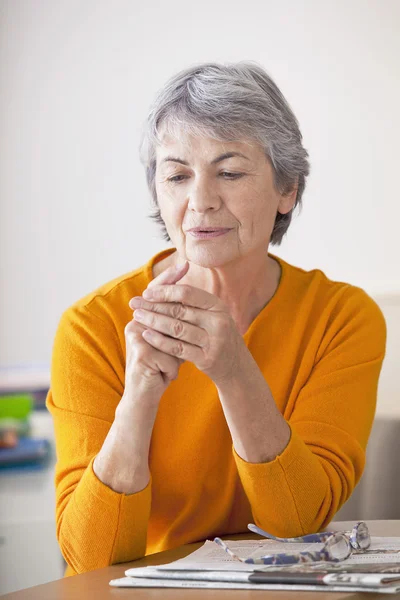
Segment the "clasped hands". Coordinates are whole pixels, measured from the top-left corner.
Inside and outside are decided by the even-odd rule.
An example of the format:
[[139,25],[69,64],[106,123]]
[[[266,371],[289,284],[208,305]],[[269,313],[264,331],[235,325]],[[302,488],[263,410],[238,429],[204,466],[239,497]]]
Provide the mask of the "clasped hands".
[[132,298],[129,303],[130,308],[134,310],[134,320],[146,327],[142,334],[144,339],[152,346],[160,351],[185,361],[189,361],[213,380],[216,385],[228,381],[238,370],[243,356],[248,350],[226,306],[218,297],[199,288],[186,284],[177,285],[163,282],[172,280],[177,281],[185,275],[190,267],[187,262],[179,267],[170,267],[151,282],[142,295]]

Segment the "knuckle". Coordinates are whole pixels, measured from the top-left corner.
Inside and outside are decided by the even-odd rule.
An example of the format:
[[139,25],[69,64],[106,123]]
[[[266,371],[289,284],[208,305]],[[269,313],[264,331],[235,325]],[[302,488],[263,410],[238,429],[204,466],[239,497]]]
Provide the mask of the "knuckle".
[[163,314],[165,313],[165,309],[164,309],[162,304],[155,303],[146,310],[148,310],[158,314]]
[[184,351],[184,347],[182,343],[178,342],[176,345],[175,343],[172,349],[172,353],[175,355],[173,356],[182,356]]
[[177,318],[179,318],[180,314],[180,305],[181,304],[177,303],[173,305],[171,311],[172,317]]
[[134,337],[139,339],[141,338],[141,334],[145,327],[136,321],[132,320],[133,321],[128,322],[124,329],[125,338],[129,338],[130,339]]
[[181,303],[175,303],[172,308],[172,314],[174,318],[178,319],[182,319],[184,316],[186,311],[184,305]]
[[125,325],[124,332],[125,337],[128,337],[135,333],[136,328],[135,325],[136,324],[133,320],[129,322]]
[[150,346],[147,344],[138,344],[137,349],[136,347],[135,352],[136,359],[139,363],[140,362],[148,356],[150,352]]
[[154,369],[146,365],[143,365],[141,369],[141,373],[143,378],[145,379],[149,379],[154,376]]
[[174,335],[178,337],[182,336],[184,329],[183,323],[180,321],[178,320],[174,322],[173,327],[173,331]]

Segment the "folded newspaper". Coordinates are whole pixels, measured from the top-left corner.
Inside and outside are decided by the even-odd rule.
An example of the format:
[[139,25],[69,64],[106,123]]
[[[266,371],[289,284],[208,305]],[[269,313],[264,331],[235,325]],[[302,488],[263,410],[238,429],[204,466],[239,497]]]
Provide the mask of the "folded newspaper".
[[[203,546],[186,557],[168,564],[151,567],[140,567],[128,569],[125,573],[126,577],[109,581],[112,587],[152,587],[275,590],[353,592],[357,591],[387,593],[400,593],[400,537],[372,537],[370,549],[353,553],[351,557],[338,563],[323,562],[307,563],[283,566],[271,565],[267,566],[240,562],[232,558],[213,542],[207,540]],[[257,558],[267,554],[300,552],[320,549],[323,544],[313,543],[283,543],[270,540],[243,540],[239,541],[226,541],[230,548],[241,558]]]

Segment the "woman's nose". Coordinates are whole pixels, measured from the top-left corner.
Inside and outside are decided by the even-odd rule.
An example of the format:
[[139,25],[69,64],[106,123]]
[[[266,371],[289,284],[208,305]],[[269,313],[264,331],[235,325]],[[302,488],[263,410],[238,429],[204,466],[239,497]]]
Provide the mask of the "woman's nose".
[[210,209],[217,210],[221,204],[221,200],[217,191],[211,183],[197,181],[188,191],[188,208],[196,212],[205,212]]

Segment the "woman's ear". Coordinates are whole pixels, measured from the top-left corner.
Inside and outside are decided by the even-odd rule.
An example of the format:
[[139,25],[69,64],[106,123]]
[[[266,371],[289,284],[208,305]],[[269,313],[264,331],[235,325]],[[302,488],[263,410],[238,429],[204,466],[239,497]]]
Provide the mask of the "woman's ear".
[[281,194],[280,200],[278,206],[278,212],[282,214],[286,214],[292,210],[295,205],[298,189],[298,179],[293,188],[288,192]]

